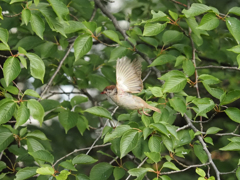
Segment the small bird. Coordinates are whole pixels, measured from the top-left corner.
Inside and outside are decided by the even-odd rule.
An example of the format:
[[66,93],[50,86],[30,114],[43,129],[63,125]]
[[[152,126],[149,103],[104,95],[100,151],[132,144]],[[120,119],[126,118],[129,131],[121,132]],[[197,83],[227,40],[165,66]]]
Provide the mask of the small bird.
[[160,109],[159,109],[148,104],[142,99],[141,98],[131,94],[132,93],[140,93],[143,88],[143,83],[141,77],[141,62],[135,59],[135,60],[131,62],[127,57],[123,57],[123,58],[117,60],[116,69],[116,78],[117,84],[108,86],[101,92],[101,94],[105,94],[111,98],[117,105],[123,107],[127,109],[136,110],[138,110],[138,113],[141,114],[139,111],[141,108],[145,115],[150,116],[150,115],[145,112],[144,108],[150,109],[159,113],[161,113]]

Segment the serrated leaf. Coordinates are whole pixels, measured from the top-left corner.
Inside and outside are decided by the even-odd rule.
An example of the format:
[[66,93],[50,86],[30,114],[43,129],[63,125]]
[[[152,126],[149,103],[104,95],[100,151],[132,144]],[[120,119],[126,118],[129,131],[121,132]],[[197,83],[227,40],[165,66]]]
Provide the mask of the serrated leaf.
[[24,93],[26,95],[27,95],[39,98],[40,96],[37,92],[31,89],[27,89]]
[[38,15],[36,14],[32,14],[31,16],[31,20],[30,20],[32,29],[42,40],[43,38],[43,33],[45,29],[45,23],[42,18]]
[[84,154],[80,154],[76,156],[75,156],[72,161],[72,164],[92,164],[98,161],[99,160],[95,159],[88,155]]
[[8,128],[1,126],[0,127],[0,151],[2,151],[6,149],[14,140],[13,133],[11,132],[10,131]]
[[169,134],[167,128],[165,127],[166,126],[161,123],[153,123],[149,125],[149,127],[154,129],[167,136],[168,138],[169,136]]
[[195,67],[192,61],[190,60],[186,60],[188,59],[184,60],[183,61],[183,65],[182,65],[184,73],[189,77],[194,74],[195,70]]
[[233,91],[229,91],[229,92],[222,95],[220,99],[220,105],[224,105],[229,104],[235,101],[240,98],[240,90],[231,90]]
[[212,138],[210,137],[205,137],[204,140],[205,142],[210,144],[213,145],[214,145],[213,142]]
[[36,130],[29,132],[27,135],[27,137],[32,137],[37,138],[43,140],[48,140],[48,139],[44,133],[42,131],[38,130]]
[[58,107],[59,107],[62,105],[58,102],[60,101],[49,99],[44,99],[40,101],[40,103],[43,107],[45,112],[55,109]]
[[196,173],[202,177],[205,177],[206,175],[205,171],[200,168],[196,168]]
[[236,45],[238,46],[235,46],[229,49],[226,50],[231,51],[238,54],[240,53],[240,45]]
[[68,176],[68,175],[72,174],[67,170],[62,170],[58,176],[55,176],[57,180],[67,180]]
[[[87,128],[89,131],[88,120],[83,116],[78,116],[78,120],[76,125],[78,129],[82,136],[83,136],[83,134]],[[106,127],[108,127],[107,125]]]
[[103,34],[107,37],[113,41],[118,42],[116,43],[120,43],[120,41],[118,35],[115,31],[111,30],[106,30],[101,33]]
[[184,9],[183,10],[182,12],[187,18],[199,15],[206,12],[206,11],[210,10],[210,7],[206,6],[208,5],[197,3],[193,3],[189,9],[188,10]]
[[5,162],[4,161],[0,161],[0,173],[3,169],[7,168],[7,166]]
[[113,175],[115,179],[115,180],[119,180],[124,176],[126,171],[122,168],[118,167],[115,167],[113,171]]
[[141,168],[134,168],[129,170],[128,173],[133,176],[138,176],[136,177],[143,175],[144,175],[149,171],[155,171],[151,168],[145,168],[139,167]]
[[194,144],[193,149],[194,147],[194,152],[195,154],[201,162],[202,163],[206,163],[208,161],[208,157],[206,153],[203,149],[202,145],[200,144]]
[[61,111],[58,116],[59,117],[59,121],[62,126],[64,127],[65,131],[65,133],[67,133],[69,129],[74,128],[72,127],[76,126],[78,118],[78,114],[76,112],[72,112],[68,110],[63,110],[65,111]]
[[54,11],[60,19],[66,19],[66,17],[69,13],[68,7],[64,4],[65,3],[59,0],[48,0],[48,1],[51,5]]
[[73,108],[75,105],[79,105],[80,104],[88,101],[88,97],[82,96],[75,96],[71,99],[72,100],[70,101]]
[[230,143],[223,147],[218,150],[225,151],[239,151],[240,149],[240,142],[230,142]]
[[163,168],[167,168],[178,171],[181,170],[175,166],[176,165],[171,162],[165,162],[162,167]]
[[162,24],[158,23],[146,23],[144,27],[143,36],[154,36],[159,34],[160,33],[165,29],[167,25],[166,23]]
[[183,33],[175,30],[169,30],[165,31],[162,37],[162,42],[163,40],[164,45],[167,45],[174,42],[180,41],[183,37]]
[[156,136],[152,136],[149,138],[148,145],[149,149],[151,152],[155,152],[160,153],[161,151],[161,141],[160,137]]
[[27,63],[25,58],[21,56],[18,56],[19,59],[24,67],[27,69]]
[[77,39],[75,40],[74,45],[74,50],[75,60],[77,60],[86,54],[91,50],[92,44],[92,37],[88,35],[79,35]]
[[35,54],[31,53],[27,53],[26,56],[29,58],[30,62],[30,68],[31,74],[34,78],[39,79],[42,81],[43,84],[43,80],[45,73],[45,66],[41,58]]
[[28,9],[23,9],[22,12],[22,21],[27,25],[31,18],[31,11]]
[[154,162],[157,163],[161,160],[161,156],[160,152],[145,152],[145,155]]
[[168,93],[178,92],[182,91],[187,83],[187,79],[185,77],[173,76],[165,82],[163,86],[163,93],[169,92]]
[[73,171],[77,171],[77,170],[73,164],[71,160],[67,160],[62,162],[58,165],[66,169]]
[[121,139],[120,144],[120,151],[121,155],[120,158],[122,158],[128,153],[134,149],[137,144],[138,139],[139,135],[138,131],[131,129],[124,133]]
[[147,37],[141,37],[139,38],[148,44],[151,45],[156,48],[158,47],[158,42],[155,38]]
[[44,165],[44,166],[37,169],[36,172],[37,173],[43,175],[53,175],[54,173],[54,168],[52,166],[48,165]]
[[192,101],[198,108],[199,109],[193,109],[195,110],[197,114],[196,113],[196,117],[199,116],[203,116],[207,118],[207,117],[206,113],[213,109],[215,105],[213,101],[209,98],[205,98],[199,99],[197,98]]
[[197,28],[197,29],[208,30],[212,30],[218,27],[219,25],[219,20],[216,16],[216,14],[212,13],[208,13],[206,14],[205,14],[201,20],[201,21],[198,27]]
[[215,134],[220,131],[222,130],[222,129],[215,127],[210,127],[206,132],[206,134]]
[[30,116],[30,112],[28,108],[26,107],[25,103],[21,103],[19,108],[17,112],[16,120],[15,129],[16,129],[23,124],[28,120]]
[[225,112],[228,116],[229,118],[235,122],[240,123],[240,117],[239,119],[240,115],[240,110],[238,108],[234,107],[230,107],[226,109]]
[[117,127],[116,127],[112,133],[107,133],[104,139],[104,143],[108,142],[114,139],[121,137],[123,134],[124,133],[132,128],[128,125],[121,125]]
[[228,13],[233,14],[240,16],[240,7],[232,7],[228,12]]
[[226,19],[226,24],[228,29],[234,38],[237,42],[239,45],[240,43],[240,34],[238,30],[239,30],[240,26],[240,22],[237,18],[233,17],[229,17],[227,18]]
[[104,117],[110,119],[112,119],[112,117],[109,111],[106,109],[100,106],[94,106],[96,107],[92,107],[90,108],[85,110],[85,112],[87,112],[97,116]]
[[97,164],[91,169],[90,174],[90,179],[93,180],[99,180],[99,179],[103,180],[107,180],[110,176],[111,175],[113,170],[113,166],[112,166],[108,163],[104,162],[100,162],[102,163]]
[[180,112],[182,116],[183,116],[187,109],[186,107],[186,103],[180,98],[179,97],[175,97],[169,100],[170,105],[175,109],[173,110],[176,110],[178,112]]
[[39,121],[41,127],[43,120],[44,116],[44,112],[45,113],[43,108],[41,104],[36,100],[34,99],[30,99],[29,101],[28,99],[27,106],[30,111],[30,115],[35,119]]
[[15,180],[22,180],[27,179],[34,176],[34,175],[38,173],[35,171],[39,168],[37,167],[26,167],[21,169],[16,173],[16,177]]
[[176,60],[176,57],[172,55],[168,54],[165,54],[161,55],[154,60],[149,66],[149,67],[162,65],[168,63],[172,62]]
[[21,70],[20,64],[18,59],[14,57],[12,57],[12,56],[8,58],[5,62],[3,66],[3,72],[5,81],[7,86],[20,74]]
[[149,87],[150,90],[155,97],[162,97],[163,95],[162,89],[159,87]]
[[52,164],[54,161],[54,157],[51,153],[46,150],[40,150],[33,152],[29,152],[30,155],[33,156],[34,159],[40,160],[48,162]]
[[9,47],[7,43],[9,36],[9,34],[7,30],[8,29],[0,28],[0,40],[8,47]]
[[16,107],[16,103],[12,101],[8,101],[4,102],[4,103],[0,105],[0,124],[2,124],[8,122],[12,117]]

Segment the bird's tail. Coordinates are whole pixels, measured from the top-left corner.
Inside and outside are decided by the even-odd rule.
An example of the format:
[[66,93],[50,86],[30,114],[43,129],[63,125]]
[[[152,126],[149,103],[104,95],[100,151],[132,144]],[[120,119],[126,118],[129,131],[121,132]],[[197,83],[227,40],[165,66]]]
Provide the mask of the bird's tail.
[[157,108],[150,105],[149,104],[147,108],[159,113],[161,113],[160,109]]

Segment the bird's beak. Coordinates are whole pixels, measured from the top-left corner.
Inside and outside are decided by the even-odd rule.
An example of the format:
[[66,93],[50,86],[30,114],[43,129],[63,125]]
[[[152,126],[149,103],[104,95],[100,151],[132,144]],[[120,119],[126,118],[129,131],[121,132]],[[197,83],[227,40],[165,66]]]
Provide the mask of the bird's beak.
[[107,92],[103,91],[102,90],[101,94],[105,94]]

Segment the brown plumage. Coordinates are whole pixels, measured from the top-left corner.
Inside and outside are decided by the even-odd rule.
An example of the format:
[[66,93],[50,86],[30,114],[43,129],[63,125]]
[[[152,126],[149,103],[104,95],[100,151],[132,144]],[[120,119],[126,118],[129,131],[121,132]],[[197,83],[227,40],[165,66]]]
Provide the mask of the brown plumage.
[[140,93],[143,88],[143,83],[141,77],[141,65],[140,61],[137,60],[131,61],[125,57],[124,58],[118,59],[117,62],[116,69],[116,73],[117,85],[111,85],[106,87],[101,94],[105,94],[109,96],[116,104],[123,107],[127,109],[134,109],[138,110],[142,109],[144,114],[149,115],[144,111],[144,107],[160,113],[161,112],[158,108],[151,106],[144,101],[144,100],[139,97],[133,95],[130,93]]

